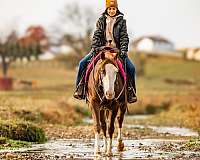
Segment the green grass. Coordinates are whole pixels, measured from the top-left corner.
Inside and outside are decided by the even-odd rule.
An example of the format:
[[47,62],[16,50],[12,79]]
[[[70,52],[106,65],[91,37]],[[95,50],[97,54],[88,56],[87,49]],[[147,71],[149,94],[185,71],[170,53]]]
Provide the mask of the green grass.
[[[74,85],[75,73],[73,70],[69,70],[64,66],[56,61],[46,61],[48,62],[34,61],[36,62],[31,62],[23,65],[21,64],[13,64],[10,69],[8,75],[15,78],[16,79],[14,82],[15,86],[15,90],[14,91],[6,92],[0,92],[0,96],[13,96],[23,98],[23,97],[28,98],[26,97],[37,98],[42,98],[46,99],[53,98],[58,98],[65,95],[69,96],[68,93],[73,89]],[[17,80],[21,80],[34,81],[36,82],[36,87],[33,89],[28,89],[21,87],[17,84]]]
[[[138,103],[129,105],[130,112],[134,114],[136,113],[145,114],[148,112],[146,108],[150,105],[153,106],[160,106],[164,103],[170,103],[172,107],[172,105],[179,103],[184,105],[193,103],[195,98],[200,103],[200,99],[197,98],[200,96],[200,72],[199,68],[200,64],[199,62],[191,61],[186,61],[182,59],[177,58],[161,57],[151,57],[145,56],[145,72],[144,76],[137,77],[137,87]],[[135,58],[133,61],[137,61]]]
[[185,148],[186,148],[191,151],[191,150],[194,151],[199,151],[200,149],[200,139],[193,139],[191,140],[185,144]]
[[200,87],[200,71],[198,68],[200,64],[197,62],[186,61],[179,59],[158,58],[148,58],[147,61],[148,61],[146,65],[145,70],[146,72],[145,77],[138,78],[139,89],[138,89],[141,93],[148,94],[149,94],[150,91],[152,95],[152,92],[156,94],[181,95],[187,94],[192,92],[195,90],[194,86],[183,85],[179,84],[167,84],[164,80],[167,78],[174,80],[186,80],[193,81],[195,84],[196,82],[195,87]]
[[4,143],[0,143],[0,151],[1,150],[9,149],[9,150],[11,149],[12,150],[20,148],[26,147],[26,148],[32,145],[33,144],[32,142],[22,141],[9,139],[4,137],[0,137],[0,142],[1,142],[3,139]]

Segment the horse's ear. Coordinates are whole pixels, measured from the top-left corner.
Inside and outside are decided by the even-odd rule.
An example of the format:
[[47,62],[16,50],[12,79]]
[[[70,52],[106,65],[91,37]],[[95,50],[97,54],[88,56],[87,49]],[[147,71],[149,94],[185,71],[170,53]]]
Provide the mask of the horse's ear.
[[105,52],[102,52],[101,55],[101,59],[104,60],[105,60]]

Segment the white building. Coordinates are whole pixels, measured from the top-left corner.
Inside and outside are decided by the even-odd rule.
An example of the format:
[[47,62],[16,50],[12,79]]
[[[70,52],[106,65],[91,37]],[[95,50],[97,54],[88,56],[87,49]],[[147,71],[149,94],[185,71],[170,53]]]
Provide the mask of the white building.
[[190,60],[193,60],[200,61],[200,48],[189,48],[188,50],[187,48],[186,54],[186,58]]
[[160,36],[144,36],[142,37],[141,37],[137,39],[133,42],[133,45],[134,49],[138,50],[139,51],[151,52],[158,53],[173,52],[175,49],[174,44],[168,40]]
[[70,53],[71,51],[72,53],[72,49],[68,46],[64,45],[57,45],[49,47],[49,49],[39,56],[39,59],[42,60],[51,60],[55,58],[57,56],[55,55],[61,54],[66,55]]
[[51,60],[55,58],[55,54],[49,51],[46,51],[46,52],[40,55],[39,54],[39,59],[42,60]]

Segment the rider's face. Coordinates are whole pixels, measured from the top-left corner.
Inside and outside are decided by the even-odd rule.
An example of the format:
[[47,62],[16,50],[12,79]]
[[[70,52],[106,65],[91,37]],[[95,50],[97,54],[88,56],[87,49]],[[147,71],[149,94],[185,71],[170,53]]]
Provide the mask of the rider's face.
[[117,11],[117,8],[115,7],[109,7],[107,10],[108,15],[112,17],[116,15]]

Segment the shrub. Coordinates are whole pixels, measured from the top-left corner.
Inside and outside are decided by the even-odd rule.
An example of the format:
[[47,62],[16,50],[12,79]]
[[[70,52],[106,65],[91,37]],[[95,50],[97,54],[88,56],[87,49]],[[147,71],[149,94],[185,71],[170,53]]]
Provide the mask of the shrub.
[[76,107],[75,105],[75,110],[76,112],[81,114],[82,115],[86,117],[90,117],[91,116],[91,112],[86,108],[81,107],[77,105]]
[[7,141],[8,140],[4,137],[0,137],[0,145],[5,144]]
[[40,128],[30,123],[24,122],[20,122],[0,121],[0,136],[6,137],[10,139],[17,140],[32,142],[42,142],[46,141],[46,139],[45,132]]

